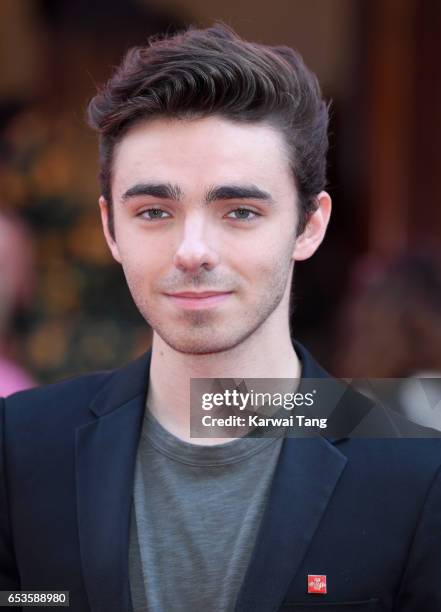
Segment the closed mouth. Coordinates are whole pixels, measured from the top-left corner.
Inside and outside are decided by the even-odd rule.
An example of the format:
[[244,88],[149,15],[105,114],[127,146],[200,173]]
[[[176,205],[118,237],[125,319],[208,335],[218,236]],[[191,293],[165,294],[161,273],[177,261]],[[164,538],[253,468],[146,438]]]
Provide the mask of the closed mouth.
[[216,307],[228,299],[233,292],[229,291],[219,292],[221,291],[203,291],[199,292],[188,292],[166,293],[166,297],[170,299],[176,306],[188,309],[203,309]]
[[225,295],[231,293],[230,291],[205,291],[201,292],[189,292],[167,293],[166,295],[173,297],[179,298],[196,299],[201,299],[216,296]]

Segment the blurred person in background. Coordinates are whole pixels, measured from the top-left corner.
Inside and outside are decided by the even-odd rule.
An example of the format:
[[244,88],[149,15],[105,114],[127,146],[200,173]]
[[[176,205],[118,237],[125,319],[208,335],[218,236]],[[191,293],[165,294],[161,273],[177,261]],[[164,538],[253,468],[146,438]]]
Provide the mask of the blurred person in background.
[[21,221],[14,217],[0,212],[0,395],[6,396],[14,392],[26,389],[35,386],[35,382],[32,378],[15,360],[13,320],[16,313],[29,307],[32,300],[34,289],[34,275],[33,242],[30,233]]
[[339,318],[339,333],[334,370],[344,377],[360,379],[357,384],[365,391],[373,393],[378,399],[421,425],[441,429],[441,257],[438,251],[428,250],[406,254],[397,258],[385,266],[371,257],[365,257],[354,266],[352,287]]

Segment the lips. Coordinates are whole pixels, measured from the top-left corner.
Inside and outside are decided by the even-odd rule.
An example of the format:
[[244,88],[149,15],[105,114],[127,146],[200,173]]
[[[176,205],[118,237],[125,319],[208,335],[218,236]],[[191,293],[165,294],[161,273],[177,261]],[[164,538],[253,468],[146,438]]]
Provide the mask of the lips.
[[182,292],[167,294],[172,297],[178,297],[194,299],[201,299],[214,296],[223,295],[231,292],[216,291],[192,292]]
[[165,294],[173,303],[180,307],[191,309],[202,309],[216,306],[230,297],[233,292],[209,291],[196,292],[188,291],[183,292],[179,292],[171,294]]

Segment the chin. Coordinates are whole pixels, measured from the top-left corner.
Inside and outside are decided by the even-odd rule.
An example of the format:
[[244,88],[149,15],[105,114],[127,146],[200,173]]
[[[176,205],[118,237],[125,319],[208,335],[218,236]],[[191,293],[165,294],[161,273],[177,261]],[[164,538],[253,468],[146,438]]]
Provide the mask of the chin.
[[210,341],[206,339],[204,340],[198,341],[194,338],[187,341],[180,339],[163,338],[164,342],[174,350],[183,354],[202,355],[221,353],[229,350],[235,347],[239,343],[232,343],[224,340],[222,341]]
[[204,330],[192,331],[191,333],[179,335],[165,334],[157,329],[155,331],[168,346],[179,353],[193,355],[204,355],[215,354],[225,352],[233,349],[240,344],[251,335],[252,331],[239,334],[232,334],[220,336],[220,334],[210,334],[208,330]]

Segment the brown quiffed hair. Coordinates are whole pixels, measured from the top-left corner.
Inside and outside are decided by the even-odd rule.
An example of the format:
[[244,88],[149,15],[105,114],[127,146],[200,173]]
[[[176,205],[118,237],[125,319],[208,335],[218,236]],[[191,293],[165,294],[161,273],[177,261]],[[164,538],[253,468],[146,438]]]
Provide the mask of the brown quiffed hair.
[[[218,23],[207,29],[190,28],[183,32],[167,37],[152,37],[147,46],[131,48],[113,75],[90,102],[88,109],[88,122],[100,135],[100,179],[102,192],[112,212],[111,179],[113,149],[129,128],[139,121],[161,116],[173,118],[197,118],[215,114],[233,121],[246,122],[262,122],[275,126],[283,133],[291,153],[291,163],[299,195],[300,204],[298,233],[302,233],[309,215],[316,209],[316,196],[326,185],[326,155],[328,147],[328,107],[323,99],[316,76],[305,66],[300,55],[292,49],[284,46],[272,47],[242,40],[235,32],[223,24]],[[111,213],[110,228],[113,235],[113,217]]]

